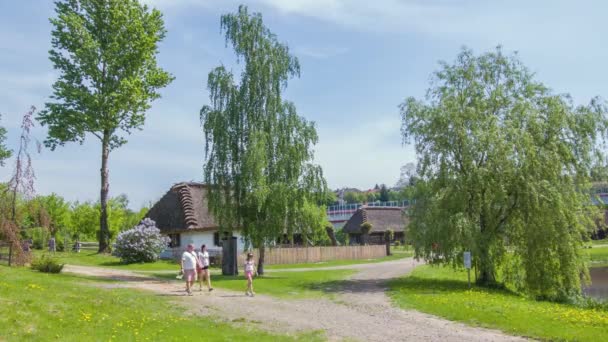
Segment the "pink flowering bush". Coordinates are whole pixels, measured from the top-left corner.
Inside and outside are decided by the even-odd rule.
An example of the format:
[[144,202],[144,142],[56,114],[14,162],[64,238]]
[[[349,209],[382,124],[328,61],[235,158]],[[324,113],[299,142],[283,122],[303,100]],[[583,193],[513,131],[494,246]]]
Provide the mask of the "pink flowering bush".
[[128,230],[121,232],[117,238],[114,253],[116,256],[120,257],[122,262],[127,263],[150,262],[156,261],[163,250],[167,247],[170,240],[169,238],[161,235],[153,220],[146,218],[140,222],[140,224]]

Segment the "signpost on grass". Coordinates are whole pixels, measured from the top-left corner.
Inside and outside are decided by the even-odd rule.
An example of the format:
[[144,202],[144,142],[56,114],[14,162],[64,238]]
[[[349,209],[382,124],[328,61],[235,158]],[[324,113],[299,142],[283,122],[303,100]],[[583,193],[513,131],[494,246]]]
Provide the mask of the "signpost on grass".
[[464,265],[467,270],[468,276],[468,283],[470,289],[471,287],[470,278],[471,260],[471,255],[470,251],[466,251],[463,253],[464,261]]

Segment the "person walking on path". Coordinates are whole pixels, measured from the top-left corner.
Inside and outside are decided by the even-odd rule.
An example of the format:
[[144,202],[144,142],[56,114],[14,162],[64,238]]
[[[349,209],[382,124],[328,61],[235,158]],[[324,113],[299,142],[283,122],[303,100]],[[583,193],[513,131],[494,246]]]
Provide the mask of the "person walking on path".
[[192,286],[194,282],[196,275],[196,270],[195,270],[197,263],[197,258],[194,252],[194,248],[193,244],[188,244],[186,251],[182,254],[181,265],[181,271],[186,281],[186,291],[188,295],[192,296]]
[[56,251],[56,242],[54,237],[51,237],[48,242],[49,252],[55,253]]
[[252,297],[256,294],[255,293],[253,289],[253,277],[255,270],[255,264],[253,258],[253,254],[248,252],[246,261],[244,266],[245,276],[247,280],[247,288],[246,295]]
[[199,290],[202,291],[203,281],[206,280],[207,286],[209,291],[213,291],[213,288],[211,286],[210,274],[209,265],[210,265],[209,260],[209,254],[206,248],[206,244],[203,244],[200,251],[197,254],[199,260],[202,267],[197,267],[197,272],[199,283]]

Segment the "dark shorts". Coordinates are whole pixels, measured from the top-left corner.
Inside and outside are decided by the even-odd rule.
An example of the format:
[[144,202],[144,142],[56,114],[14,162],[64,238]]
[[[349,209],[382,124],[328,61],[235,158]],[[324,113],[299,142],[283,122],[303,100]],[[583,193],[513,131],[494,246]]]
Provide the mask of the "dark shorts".
[[209,266],[204,266],[201,268],[197,267],[197,273],[202,273],[203,270],[208,270]]

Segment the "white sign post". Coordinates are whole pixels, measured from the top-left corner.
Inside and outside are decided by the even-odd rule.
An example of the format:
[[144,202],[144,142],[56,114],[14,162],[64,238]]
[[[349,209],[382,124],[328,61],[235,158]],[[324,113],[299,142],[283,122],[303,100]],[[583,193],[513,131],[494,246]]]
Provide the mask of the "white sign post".
[[463,253],[464,265],[467,270],[468,276],[468,283],[470,289],[471,287],[470,278],[471,260],[471,255],[470,251],[466,251]]

